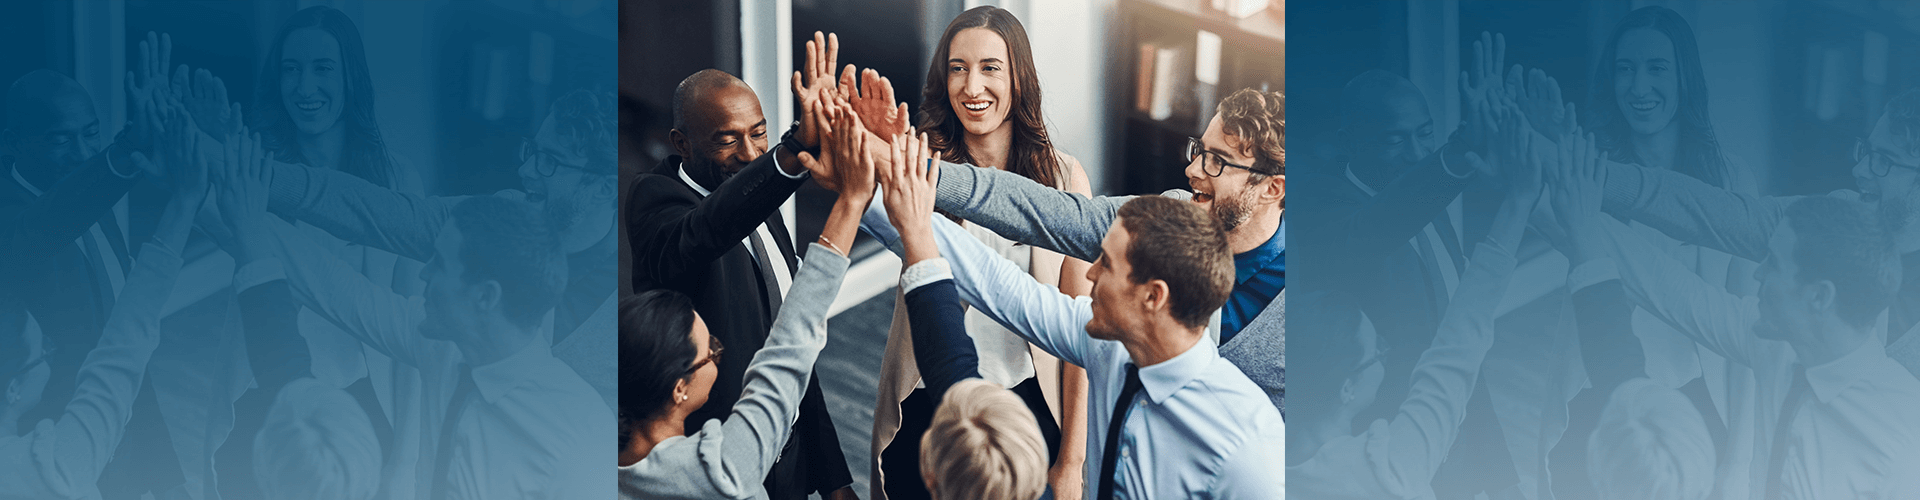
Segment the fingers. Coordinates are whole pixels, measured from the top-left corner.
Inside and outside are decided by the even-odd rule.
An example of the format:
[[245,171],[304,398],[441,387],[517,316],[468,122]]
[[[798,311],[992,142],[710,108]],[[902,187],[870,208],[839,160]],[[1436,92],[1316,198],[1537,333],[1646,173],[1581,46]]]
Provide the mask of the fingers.
[[856,79],[858,72],[854,64],[847,64],[841,73],[839,79],[839,85],[836,90],[840,97],[851,99],[857,97],[857,84]]
[[171,67],[171,54],[172,44],[170,34],[162,33],[159,36],[157,45],[159,52],[157,69],[162,76],[167,68]]
[[824,66],[826,72],[824,75],[831,77],[833,68],[837,65],[839,50],[839,42],[836,34],[830,32],[827,36],[826,46],[827,48],[826,62]]
[[1492,34],[1491,46],[1493,49],[1493,62],[1491,69],[1497,71],[1505,65],[1506,45],[1506,41],[1503,34]]
[[177,67],[174,71],[170,86],[170,92],[173,97],[180,97],[185,96],[185,92],[190,88],[189,81],[190,70],[186,65],[182,64]]

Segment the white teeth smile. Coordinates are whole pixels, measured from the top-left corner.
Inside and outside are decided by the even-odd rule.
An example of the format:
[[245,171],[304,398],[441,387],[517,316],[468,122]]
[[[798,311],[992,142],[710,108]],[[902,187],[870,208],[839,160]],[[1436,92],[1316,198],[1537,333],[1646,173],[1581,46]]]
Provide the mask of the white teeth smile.
[[1638,111],[1650,111],[1656,108],[1658,105],[1658,101],[1638,101],[1629,104],[1632,108]]
[[322,108],[325,102],[317,101],[312,101],[310,102],[302,102],[296,103],[296,107],[304,111],[316,111]]
[[977,102],[975,103],[963,103],[963,106],[967,109],[975,111],[981,111],[987,109],[991,103],[987,102]]

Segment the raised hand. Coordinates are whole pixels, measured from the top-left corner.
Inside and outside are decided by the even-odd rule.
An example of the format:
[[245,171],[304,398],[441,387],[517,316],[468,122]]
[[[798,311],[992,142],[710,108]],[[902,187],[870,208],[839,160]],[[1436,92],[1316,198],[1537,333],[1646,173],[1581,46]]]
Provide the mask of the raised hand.
[[1486,152],[1487,142],[1492,136],[1494,125],[1491,121],[1490,108],[1505,91],[1501,72],[1504,63],[1505,49],[1504,35],[1497,35],[1483,32],[1480,40],[1474,42],[1472,59],[1468,68],[1460,73],[1459,79],[1466,122],[1460,136],[1468,150]]
[[198,145],[199,135],[196,131],[193,117],[181,106],[176,105],[169,110],[162,137],[155,147],[159,162],[163,164],[176,201],[187,203],[196,208],[204,201],[209,188],[209,166]]
[[889,79],[880,75],[877,71],[870,68],[860,73],[861,81],[857,92],[848,91],[848,97],[855,112],[859,114],[867,129],[876,136],[889,142],[897,136],[903,136],[911,133],[909,121],[910,115],[907,104],[903,102],[895,104],[895,96]]
[[1534,153],[1532,142],[1533,132],[1526,115],[1518,110],[1516,105],[1509,103],[1502,106],[1502,116],[1497,133],[1500,138],[1496,143],[1494,153],[1498,167],[1506,180],[1509,201],[1524,202],[1525,207],[1530,209],[1542,192],[1542,175],[1539,161]]
[[1591,253],[1598,248],[1597,233],[1604,182],[1602,164],[1604,156],[1595,149],[1593,135],[1576,132],[1561,137],[1549,169],[1551,181],[1550,205],[1562,232],[1568,235],[1560,250],[1576,263],[1587,261]]
[[229,136],[223,145],[223,159],[218,178],[219,186],[215,193],[216,204],[220,214],[224,218],[233,234],[240,235],[250,233],[266,211],[269,180],[265,153],[259,135],[244,130]]
[[[833,101],[839,99],[834,72],[838,54],[838,35],[816,32],[813,40],[806,43],[806,63],[801,69],[794,72],[791,79],[792,90],[800,101],[803,115],[813,114],[821,111]],[[819,147],[821,140],[820,128],[816,122],[802,118],[795,135],[797,140],[804,146],[810,149]]]
[[842,198],[852,197],[857,200],[871,198],[875,181],[874,166],[870,156],[866,154],[867,137],[859,118],[846,104],[840,103],[831,110],[832,125],[825,135],[822,146],[823,161],[809,162],[804,155],[802,160],[814,174],[817,183],[840,194]]
[[210,137],[218,138],[233,134],[238,126],[238,104],[230,102],[224,81],[203,68],[193,72],[191,89],[184,93],[182,100],[202,131]]
[[150,152],[164,125],[163,108],[176,96],[169,86],[167,72],[171,51],[171,35],[148,32],[146,40],[140,42],[134,70],[127,72],[125,83],[132,110],[129,126],[123,137],[133,150]]
[[1536,68],[1529,71],[1525,83],[1515,97],[1516,101],[1536,131],[1546,138],[1554,138],[1573,133],[1577,126],[1573,103],[1563,101],[1559,82],[1540,69]]
[[[926,137],[923,133],[918,135],[902,135],[891,140],[891,154],[888,162],[883,166],[883,203],[887,211],[889,222],[897,228],[905,239],[912,233],[929,230],[930,219],[933,213],[935,188],[938,177],[938,167]],[[915,243],[909,238],[908,245]]]

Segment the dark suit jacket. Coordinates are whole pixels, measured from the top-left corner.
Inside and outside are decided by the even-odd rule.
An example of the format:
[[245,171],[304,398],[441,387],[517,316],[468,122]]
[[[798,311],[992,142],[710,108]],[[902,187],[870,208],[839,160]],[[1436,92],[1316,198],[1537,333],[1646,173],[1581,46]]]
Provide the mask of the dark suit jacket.
[[[631,275],[633,290],[671,289],[688,295],[710,330],[727,348],[707,404],[687,418],[690,423],[725,418],[739,397],[746,368],[765,341],[776,312],[769,298],[779,292],[767,290],[756,262],[743,240],[762,224],[767,224],[790,271],[798,268],[792,243],[776,210],[805,180],[784,177],[774,164],[774,153],[762,155],[704,199],[679,177],[680,157],[669,157],[650,172],[639,174],[623,201],[626,205],[623,215],[632,254]],[[790,439],[766,482],[770,498],[803,498],[810,492],[827,493],[853,483],[816,377],[809,380]]]
[[[60,349],[48,360],[52,373],[40,408],[28,413],[22,422],[57,416],[69,400],[79,366],[98,341],[112,305],[113,293],[98,286],[107,271],[99,262],[86,256],[75,240],[88,233],[90,227],[110,219],[112,207],[127,194],[139,176],[123,177],[113,171],[104,152],[58,181],[37,196],[11,178],[12,163],[0,161],[0,223],[0,291],[19,301],[36,318],[48,340]],[[132,243],[113,230],[108,239],[119,240],[112,250],[130,264]]]

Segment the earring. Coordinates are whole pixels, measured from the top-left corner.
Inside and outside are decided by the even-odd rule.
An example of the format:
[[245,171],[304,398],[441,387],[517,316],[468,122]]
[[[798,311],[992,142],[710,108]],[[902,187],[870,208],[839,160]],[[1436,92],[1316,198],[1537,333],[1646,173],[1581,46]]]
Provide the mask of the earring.
[[682,402],[686,401],[690,398],[687,396],[683,395],[681,399]]

